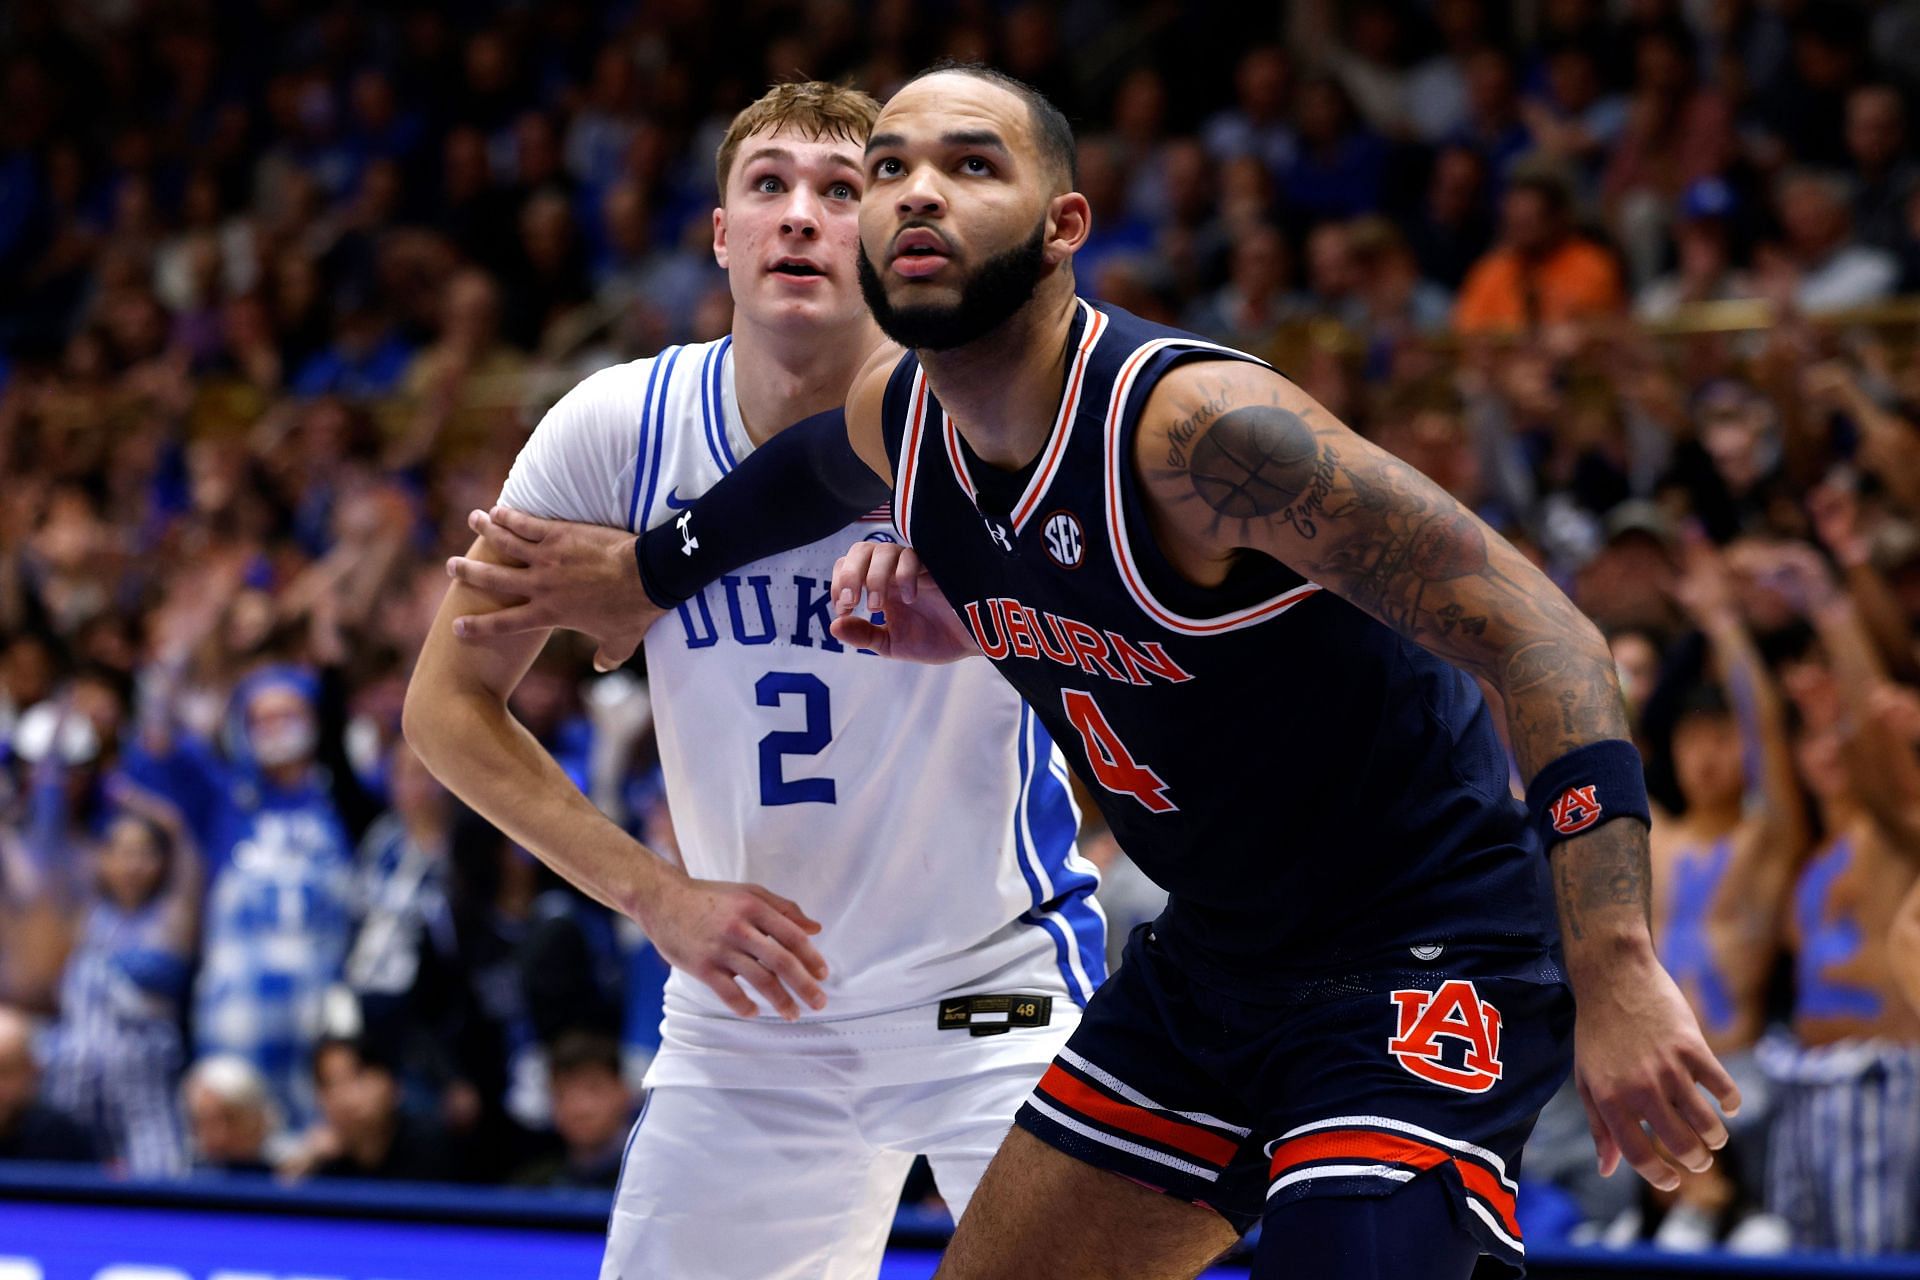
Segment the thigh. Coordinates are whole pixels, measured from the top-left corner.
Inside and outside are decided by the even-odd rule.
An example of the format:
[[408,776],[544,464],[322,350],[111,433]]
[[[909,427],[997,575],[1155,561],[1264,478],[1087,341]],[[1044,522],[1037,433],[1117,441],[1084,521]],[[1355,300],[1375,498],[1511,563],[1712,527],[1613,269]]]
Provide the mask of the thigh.
[[1436,1175],[1419,1176],[1387,1197],[1284,1201],[1276,1205],[1265,1218],[1250,1280],[1467,1280],[1473,1274],[1481,1252],[1479,1240],[1459,1221],[1448,1186]]
[[1044,1064],[1024,1062],[985,1066],[962,1077],[872,1090],[860,1103],[860,1131],[878,1146],[927,1157],[939,1192],[957,1221],[963,1214],[1018,1111],[1044,1069]]
[[664,1086],[653,1089],[630,1137],[615,1200],[600,1280],[742,1280],[870,1280],[877,1273],[910,1156],[874,1148],[859,1137],[845,1094],[834,1091],[751,1090]]
[[1215,1212],[1079,1161],[1017,1127],[1008,1133],[957,1228],[935,1280],[1029,1280],[1036,1276],[1071,1276],[1078,1280],[1190,1280],[1235,1242],[1239,1234]]

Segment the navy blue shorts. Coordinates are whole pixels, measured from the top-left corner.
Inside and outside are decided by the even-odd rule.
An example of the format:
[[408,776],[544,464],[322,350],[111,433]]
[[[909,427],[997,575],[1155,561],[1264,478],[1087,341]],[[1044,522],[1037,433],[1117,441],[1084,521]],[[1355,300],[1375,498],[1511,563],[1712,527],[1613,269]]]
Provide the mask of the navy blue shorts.
[[1540,1111],[1572,1067],[1572,995],[1549,956],[1523,963],[1457,946],[1404,971],[1334,977],[1249,1000],[1197,984],[1168,958],[1151,925],[1130,937],[1122,967],[1094,996],[1080,1024],[1016,1117],[1019,1126],[1072,1157],[1213,1209],[1244,1233],[1274,1208],[1310,1196],[1389,1196],[1417,1177],[1436,1176],[1448,1187],[1455,1228],[1471,1235],[1487,1253],[1518,1267],[1523,1251],[1514,1198],[1520,1151]]

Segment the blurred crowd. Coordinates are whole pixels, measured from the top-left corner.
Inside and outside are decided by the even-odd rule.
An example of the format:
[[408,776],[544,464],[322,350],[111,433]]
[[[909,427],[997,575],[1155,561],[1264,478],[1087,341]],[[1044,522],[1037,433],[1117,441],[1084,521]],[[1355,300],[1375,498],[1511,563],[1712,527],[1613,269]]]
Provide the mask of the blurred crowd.
[[[214,1170],[611,1186],[657,1017],[662,964],[630,922],[611,918],[448,797],[400,740],[401,693],[472,507],[486,506],[543,408],[590,370],[726,331],[731,303],[710,251],[714,150],[732,114],[775,79],[844,76],[881,95],[936,56],[983,59],[1042,88],[1074,118],[1095,234],[1075,267],[1084,292],[1269,357],[1342,418],[1417,465],[1539,560],[1611,637],[1655,790],[1658,945],[1749,1094],[1728,1161],[1667,1197],[1597,1180],[1577,1108],[1550,1111],[1528,1160],[1587,1239],[1683,1248],[1920,1250],[1920,307],[1920,166],[1907,116],[1920,82],[1920,4],[1757,0],[1295,0],[1282,6],[789,0],[368,6],[344,0],[15,1],[0,11],[0,942],[0,1157],[82,1159],[144,1177]],[[638,672],[589,681],[581,650],[561,636],[520,686],[513,709],[597,803],[656,848],[673,849]],[[1092,831],[1118,918],[1154,907],[1109,840]]]

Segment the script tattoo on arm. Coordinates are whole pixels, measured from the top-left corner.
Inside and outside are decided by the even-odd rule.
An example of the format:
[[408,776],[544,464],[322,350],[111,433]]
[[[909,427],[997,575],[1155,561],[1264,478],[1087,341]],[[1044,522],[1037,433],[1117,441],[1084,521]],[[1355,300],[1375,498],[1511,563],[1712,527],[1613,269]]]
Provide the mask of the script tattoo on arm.
[[[1419,471],[1351,432],[1276,374],[1250,366],[1206,365],[1168,375],[1182,379],[1164,449],[1144,437],[1136,456],[1151,499],[1171,537],[1195,537],[1214,549],[1249,548],[1269,553],[1404,635],[1491,684],[1505,701],[1512,744],[1525,777],[1577,745],[1630,735],[1611,655],[1597,629],[1533,563]],[[1566,930],[1577,939],[1595,914],[1621,905],[1645,912],[1649,885],[1645,830],[1635,823],[1610,822],[1558,848],[1555,876]],[[1577,844],[1578,861],[1562,854]]]

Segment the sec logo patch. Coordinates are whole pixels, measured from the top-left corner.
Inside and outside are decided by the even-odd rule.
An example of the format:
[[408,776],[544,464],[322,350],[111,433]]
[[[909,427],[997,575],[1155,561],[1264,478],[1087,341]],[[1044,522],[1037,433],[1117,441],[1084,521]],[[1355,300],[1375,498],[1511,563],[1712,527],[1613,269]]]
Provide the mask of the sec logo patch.
[[1077,518],[1072,513],[1062,510],[1049,516],[1043,530],[1043,540],[1050,558],[1064,568],[1073,569],[1079,567],[1085,555],[1085,542],[1082,528]]

